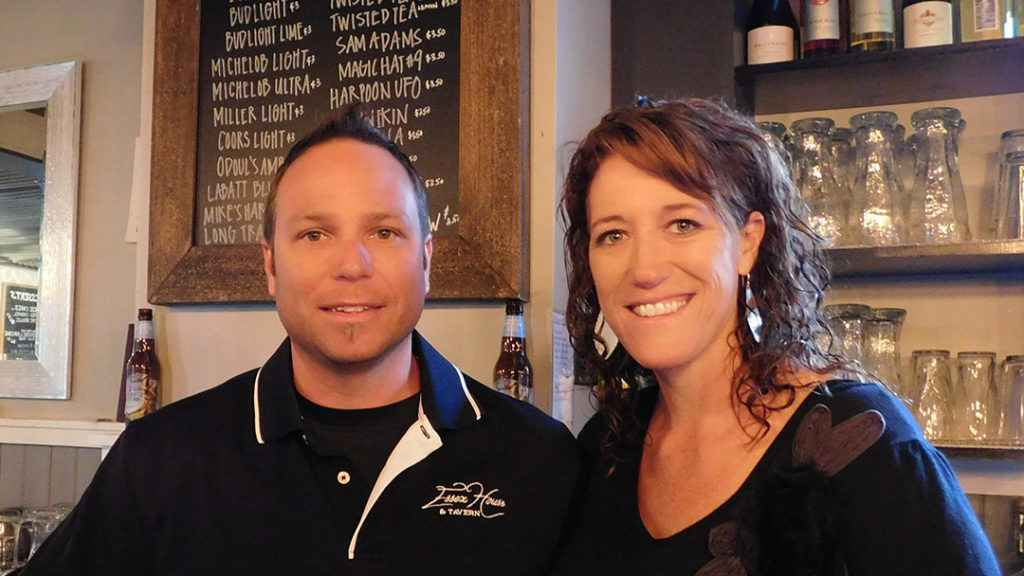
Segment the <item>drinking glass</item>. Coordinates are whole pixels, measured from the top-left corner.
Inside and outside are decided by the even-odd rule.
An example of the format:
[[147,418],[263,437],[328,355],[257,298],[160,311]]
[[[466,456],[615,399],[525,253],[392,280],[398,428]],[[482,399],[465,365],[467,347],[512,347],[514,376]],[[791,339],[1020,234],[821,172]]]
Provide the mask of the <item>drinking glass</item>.
[[831,140],[830,131],[834,126],[834,122],[831,118],[813,117],[796,120],[791,126],[794,142],[794,181],[810,210],[809,223],[812,229],[825,239],[828,245],[836,246],[850,243],[847,238],[847,214],[846,195],[841,188],[835,172],[831,151]]
[[922,244],[965,242],[971,239],[964,188],[960,174],[957,154],[959,133],[963,126],[960,110],[950,107],[931,107],[915,111],[912,116],[912,123],[915,129],[913,144],[915,151],[915,180],[910,196],[908,229],[911,242]]
[[767,140],[778,153],[786,165],[792,170],[792,137],[786,125],[779,122],[767,121],[757,122]]
[[1019,443],[1024,439],[1024,355],[1010,355],[1005,358],[1001,366],[1000,375],[1000,382],[1002,423],[1001,430],[1004,439]]
[[874,308],[870,312],[864,322],[864,367],[899,397],[906,397],[906,392],[903,388],[900,373],[901,359],[899,343],[901,329],[906,313],[906,309],[896,308]]
[[854,176],[853,171],[856,165],[853,130],[846,127],[833,127],[830,131],[830,152],[834,164],[837,179],[844,194],[849,194]]
[[[24,565],[35,553],[48,536],[55,530],[71,510],[72,504],[56,504],[51,507],[16,509],[0,511],[0,575],[7,574],[2,569],[9,568],[18,568]],[[9,543],[5,538],[5,526],[3,520],[5,513],[15,520],[12,532],[13,538]]]
[[16,560],[16,550],[19,525],[21,521],[20,517],[14,514],[5,514],[0,516],[0,571],[7,571],[17,567]]
[[946,438],[952,426],[950,408],[952,376],[950,362],[950,352],[946,350],[916,350],[912,352],[915,393],[915,415],[926,437],[930,439]]
[[1022,214],[1022,196],[1024,196],[1024,150],[1008,152],[1003,158],[1000,165],[1000,179],[998,185],[997,194],[1000,202],[996,233],[998,238],[1021,238],[1024,234],[1024,214]]
[[25,511],[25,520],[32,522],[32,539],[29,554],[31,556],[52,532],[56,529],[67,513],[64,509],[59,509],[55,507],[48,507],[44,508],[32,508]]
[[986,351],[966,351],[958,353],[957,362],[959,378],[953,405],[953,413],[959,416],[956,436],[961,439],[975,441],[982,441],[990,438],[990,428],[988,422],[988,398],[995,383],[996,353]]
[[1017,158],[1010,159],[1009,154],[1017,152],[1024,152],[1024,128],[1002,132],[997,158],[999,163],[998,176],[996,182],[995,198],[993,202],[992,222],[993,236],[998,239],[1020,238],[1022,234],[1021,203],[1020,187],[1013,188],[1014,179],[1009,178],[1008,171]]
[[904,242],[906,234],[902,205],[904,194],[896,158],[895,131],[898,117],[894,112],[882,110],[857,114],[851,117],[850,124],[855,133],[856,169],[851,200],[850,217],[851,236],[860,237],[861,242],[870,246],[881,246],[898,245]]
[[864,355],[864,324],[871,312],[871,308],[865,305],[857,304],[832,304],[824,307],[823,311],[827,322],[832,332],[833,339],[830,351],[852,361],[862,362]]

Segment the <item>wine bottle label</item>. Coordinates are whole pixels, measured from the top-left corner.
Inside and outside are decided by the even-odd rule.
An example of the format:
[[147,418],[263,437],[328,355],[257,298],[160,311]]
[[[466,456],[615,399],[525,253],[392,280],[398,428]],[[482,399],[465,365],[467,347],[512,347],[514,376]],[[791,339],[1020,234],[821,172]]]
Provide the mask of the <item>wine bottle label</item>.
[[794,46],[795,42],[792,28],[785,26],[764,26],[750,30],[747,34],[747,41],[748,65],[754,65],[790,61],[794,59]]
[[839,13],[839,0],[807,0],[805,14],[803,38],[805,42],[840,38]]
[[[960,28],[963,42],[969,42],[1013,37],[1017,34],[1012,28],[1016,20],[1009,4],[1015,0],[960,0]],[[1011,19],[1007,22],[1006,16]]]
[[999,0],[972,0],[973,5],[974,25],[974,31],[981,32],[1000,29],[1000,19]]
[[854,0],[854,8],[852,12],[852,19],[851,28],[853,34],[866,34],[875,32],[892,33],[894,29],[894,16],[892,4],[892,0]]
[[906,7],[903,12],[904,24],[904,48],[910,48],[951,44],[953,40],[952,25],[952,4],[948,2],[936,1],[925,1]]

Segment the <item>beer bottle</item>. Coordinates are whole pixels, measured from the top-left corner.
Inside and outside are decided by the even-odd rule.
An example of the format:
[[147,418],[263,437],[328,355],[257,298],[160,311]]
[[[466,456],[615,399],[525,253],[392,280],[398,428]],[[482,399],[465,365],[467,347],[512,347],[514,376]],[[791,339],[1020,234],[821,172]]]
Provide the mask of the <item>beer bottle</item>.
[[135,326],[133,351],[126,365],[125,400],[124,414],[126,421],[130,422],[138,419],[158,409],[158,397],[160,373],[154,346],[152,309],[142,308],[138,311],[138,319]]
[[525,328],[523,313],[522,301],[518,299],[511,299],[507,301],[501,351],[494,368],[494,384],[496,389],[504,393],[529,403],[533,402],[532,368],[526,353],[525,342]]

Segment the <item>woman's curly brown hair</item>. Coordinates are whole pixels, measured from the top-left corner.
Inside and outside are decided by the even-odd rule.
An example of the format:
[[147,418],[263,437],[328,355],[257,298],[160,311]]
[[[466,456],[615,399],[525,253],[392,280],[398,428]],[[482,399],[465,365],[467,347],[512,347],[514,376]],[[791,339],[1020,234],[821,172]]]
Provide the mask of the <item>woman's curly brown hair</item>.
[[822,372],[848,364],[823,349],[832,339],[821,313],[821,303],[830,278],[822,240],[806,223],[807,208],[790,178],[789,168],[752,120],[721,103],[695,98],[682,101],[656,102],[641,99],[637,106],[610,111],[580,144],[571,161],[559,213],[566,227],[565,245],[569,292],[566,319],[581,382],[594,385],[602,414],[610,429],[603,446],[607,456],[617,460],[619,446],[644,431],[634,411],[638,389],[656,383],[652,372],[637,363],[622,344],[611,350],[599,332],[600,307],[589,263],[590,237],[586,201],[592,180],[605,159],[614,155],[681,190],[702,192],[708,196],[721,219],[740,229],[754,210],[764,215],[765,231],[756,262],[749,276],[756,306],[764,320],[758,343],[743,320],[746,310],[742,284],[737,299],[739,320],[733,344],[742,361],[733,383],[733,395],[767,431],[769,414],[792,404],[795,388],[781,377],[798,366]]

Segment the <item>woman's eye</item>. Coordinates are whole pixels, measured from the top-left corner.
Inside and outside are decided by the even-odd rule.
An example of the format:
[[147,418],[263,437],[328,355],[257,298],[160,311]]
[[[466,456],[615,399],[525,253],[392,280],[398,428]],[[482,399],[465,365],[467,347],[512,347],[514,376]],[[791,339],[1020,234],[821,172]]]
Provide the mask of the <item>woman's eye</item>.
[[614,244],[621,240],[623,236],[622,232],[618,230],[611,230],[599,234],[596,238],[596,243],[600,245],[609,244]]
[[686,233],[696,229],[698,227],[696,223],[691,220],[683,219],[672,221],[672,227],[675,232],[682,233]]
[[304,232],[303,237],[306,239],[312,241],[318,241],[323,240],[324,236],[322,232],[315,230]]

